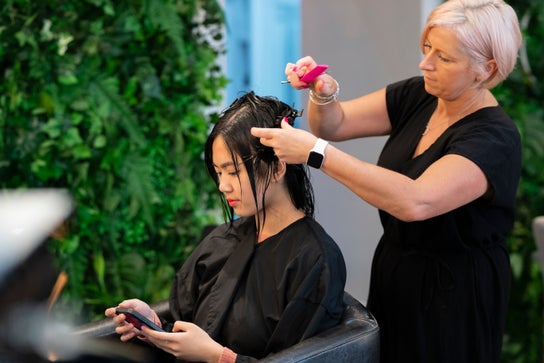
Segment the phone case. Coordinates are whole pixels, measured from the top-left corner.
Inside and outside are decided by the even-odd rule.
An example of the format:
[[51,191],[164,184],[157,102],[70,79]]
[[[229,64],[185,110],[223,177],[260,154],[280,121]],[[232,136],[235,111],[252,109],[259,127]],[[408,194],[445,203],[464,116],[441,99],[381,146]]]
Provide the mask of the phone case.
[[128,308],[117,308],[116,311],[117,314],[124,314],[127,322],[131,323],[136,329],[141,329],[142,325],[145,325],[154,330],[161,332],[165,332],[163,329],[150,320],[148,319],[138,312],[132,309]]
[[328,65],[320,64],[318,64],[312,69],[301,77],[300,80],[307,83],[311,83],[312,81],[326,70],[328,69]]

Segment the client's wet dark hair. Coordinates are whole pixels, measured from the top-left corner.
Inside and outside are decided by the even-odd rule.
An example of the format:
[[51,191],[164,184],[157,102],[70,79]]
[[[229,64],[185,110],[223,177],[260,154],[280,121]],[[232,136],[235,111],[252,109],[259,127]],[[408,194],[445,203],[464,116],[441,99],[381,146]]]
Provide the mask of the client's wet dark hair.
[[[272,148],[261,144],[259,138],[253,136],[250,132],[251,127],[269,128],[280,127],[285,117],[292,126],[295,118],[301,116],[300,112],[273,97],[261,97],[249,92],[234,101],[222,114],[208,137],[205,147],[205,160],[208,172],[218,186],[219,182],[213,163],[213,156],[212,147],[213,143],[218,136],[222,136],[238,172],[237,155],[243,161],[248,174],[256,207],[258,206],[257,195],[257,186],[262,186],[264,190],[261,203],[264,212],[266,208],[264,201],[266,192],[278,168],[279,162]],[[290,197],[295,207],[304,212],[306,216],[314,216],[314,202],[313,189],[309,179],[306,166],[302,164],[286,164],[285,180]],[[234,218],[233,210],[227,203],[223,194],[221,194],[225,216],[232,222]],[[263,221],[257,220],[258,228],[264,224],[265,215],[263,213]]]

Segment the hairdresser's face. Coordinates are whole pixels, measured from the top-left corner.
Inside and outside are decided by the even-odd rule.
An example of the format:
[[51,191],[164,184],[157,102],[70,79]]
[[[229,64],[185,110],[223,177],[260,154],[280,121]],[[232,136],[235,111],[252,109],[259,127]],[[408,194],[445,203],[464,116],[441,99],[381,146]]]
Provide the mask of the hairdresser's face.
[[467,91],[473,88],[475,84],[476,74],[471,68],[470,58],[463,50],[461,45],[454,32],[448,28],[435,27],[428,32],[423,51],[424,57],[419,66],[423,72],[425,83],[425,88],[428,93],[443,99],[450,101],[454,100],[461,96]]
[[216,172],[219,183],[219,189],[224,195],[229,205],[237,215],[242,217],[255,215],[257,211],[255,205],[250,182],[245,166],[239,158],[237,159],[238,171],[236,168],[230,152],[227,147],[222,136],[218,136],[213,143],[212,147],[214,168]]

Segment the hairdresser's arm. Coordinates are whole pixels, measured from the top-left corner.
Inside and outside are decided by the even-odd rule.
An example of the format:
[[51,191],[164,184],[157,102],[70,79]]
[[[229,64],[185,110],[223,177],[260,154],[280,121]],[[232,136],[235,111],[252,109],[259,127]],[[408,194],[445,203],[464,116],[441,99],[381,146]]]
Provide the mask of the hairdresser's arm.
[[326,150],[326,158],[321,170],[343,184],[368,203],[378,208],[386,211],[397,218],[404,221],[411,221],[424,220],[450,211],[468,203],[480,197],[486,192],[488,185],[485,175],[479,167],[467,158],[457,155],[450,154],[443,157],[434,163],[418,178],[414,180],[401,174],[360,160],[339,150],[333,146],[329,145]]
[[[447,212],[466,204],[480,197],[486,192],[488,185],[486,177],[480,168],[467,158],[457,155],[446,155],[434,163],[418,178],[414,180],[401,174],[358,159],[329,144],[326,149],[324,161],[321,170],[344,185],[366,202],[404,221],[424,220]],[[286,123],[282,123],[282,129],[252,128],[252,135],[259,137],[264,145],[273,147],[280,160],[290,163],[306,163],[310,149],[315,145],[316,137],[307,131],[296,129]]]
[[[343,102],[334,101],[325,105],[318,105],[310,99],[308,105],[308,118],[311,130],[317,136],[332,141],[341,141],[360,137],[384,135],[389,134],[391,127],[386,106],[385,88],[355,99]],[[299,90],[308,88],[319,96],[328,96],[334,94],[338,89],[338,85],[331,75],[323,74],[310,84],[300,81],[301,77],[316,64],[311,57],[303,57],[296,64],[288,63],[285,69],[286,76],[290,81],[292,87]]]

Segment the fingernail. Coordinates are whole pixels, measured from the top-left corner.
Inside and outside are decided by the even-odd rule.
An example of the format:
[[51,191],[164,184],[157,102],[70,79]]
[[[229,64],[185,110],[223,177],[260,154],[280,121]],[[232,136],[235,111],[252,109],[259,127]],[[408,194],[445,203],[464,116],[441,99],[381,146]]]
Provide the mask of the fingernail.
[[292,69],[293,72],[296,72],[298,68],[297,66],[294,66]]
[[284,116],[282,121],[288,123],[288,121],[287,117]]

